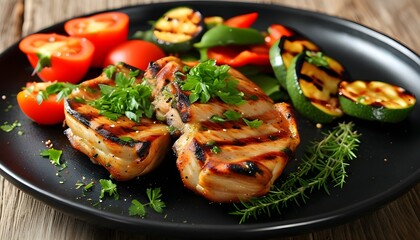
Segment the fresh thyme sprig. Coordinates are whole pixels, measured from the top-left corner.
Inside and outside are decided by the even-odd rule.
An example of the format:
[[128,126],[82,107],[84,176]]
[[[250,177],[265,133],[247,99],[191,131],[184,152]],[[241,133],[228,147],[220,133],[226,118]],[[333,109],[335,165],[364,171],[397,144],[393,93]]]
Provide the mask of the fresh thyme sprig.
[[356,152],[360,142],[359,138],[360,134],[353,130],[355,124],[351,123],[340,123],[332,130],[324,134],[324,139],[313,143],[308,149],[303,157],[302,162],[298,167],[296,171],[290,174],[285,181],[280,182],[280,186],[274,185],[268,194],[264,197],[251,199],[248,201],[243,201],[233,206],[237,209],[230,214],[241,216],[240,223],[243,223],[251,217],[257,218],[259,215],[264,214],[269,216],[274,212],[280,213],[281,207],[286,207],[289,202],[294,202],[298,205],[308,199],[307,192],[311,193],[315,189],[323,189],[329,194],[328,188],[331,181],[335,187],[343,187],[347,175],[346,168],[349,164],[348,161],[356,158]]

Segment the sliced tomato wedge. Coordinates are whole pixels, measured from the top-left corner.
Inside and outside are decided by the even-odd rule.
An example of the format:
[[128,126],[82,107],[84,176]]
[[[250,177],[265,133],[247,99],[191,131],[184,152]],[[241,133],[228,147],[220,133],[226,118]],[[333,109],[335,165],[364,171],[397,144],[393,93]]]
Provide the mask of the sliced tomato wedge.
[[48,99],[44,99],[40,104],[38,98],[38,93],[44,90],[53,83],[51,82],[31,82],[26,84],[26,88],[18,93],[17,97],[17,101],[20,108],[23,113],[29,118],[33,121],[39,124],[44,125],[51,125],[63,123],[65,117],[64,114],[64,100],[57,101],[57,96],[56,94],[48,96]]
[[120,12],[107,12],[105,13],[98,14],[83,18],[77,18],[67,21],[64,26],[66,32],[71,36],[88,38],[94,45],[95,47],[94,57],[92,63],[92,67],[102,67],[106,56],[111,49],[128,40],[129,24],[129,17],[127,14]]
[[89,69],[92,59],[94,50],[94,46],[89,40],[75,37],[69,37],[52,33],[50,34],[41,34],[36,34],[30,35],[22,40],[19,45],[20,50],[26,54],[34,70],[43,81],[56,81],[74,83],[79,82],[85,75]]

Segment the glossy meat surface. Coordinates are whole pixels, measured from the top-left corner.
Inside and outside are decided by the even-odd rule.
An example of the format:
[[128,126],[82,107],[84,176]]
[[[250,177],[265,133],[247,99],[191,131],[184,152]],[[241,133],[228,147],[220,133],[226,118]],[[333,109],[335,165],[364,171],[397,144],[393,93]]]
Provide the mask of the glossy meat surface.
[[[188,98],[189,92],[183,91],[180,85],[177,72],[182,72],[185,64],[175,57],[168,57],[154,62],[145,73],[145,79],[154,86],[154,106],[161,120],[165,119],[169,125],[178,130],[180,136],[176,141],[173,148],[177,156],[177,166],[184,184],[188,188],[212,201],[219,202],[233,202],[263,195],[267,193],[274,182],[280,175],[293,154],[300,141],[296,123],[290,105],[283,103],[275,104],[258,86],[234,69],[229,70],[230,75],[240,82],[237,86],[238,90],[244,93],[246,103],[239,105],[226,104],[217,98],[213,98],[207,103],[195,102],[191,104]],[[235,111],[241,113],[241,119],[219,123],[211,120],[211,116],[222,116],[226,110]],[[258,119],[263,122],[261,126],[254,128],[247,125],[242,118],[250,120]]]

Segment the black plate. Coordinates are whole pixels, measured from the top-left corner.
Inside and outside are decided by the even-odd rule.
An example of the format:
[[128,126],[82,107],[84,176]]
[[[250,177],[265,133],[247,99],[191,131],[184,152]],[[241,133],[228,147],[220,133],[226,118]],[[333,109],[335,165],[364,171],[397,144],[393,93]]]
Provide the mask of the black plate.
[[[2,111],[12,105],[11,109],[1,114],[0,122],[18,120],[23,124],[19,129],[26,133],[20,137],[16,130],[10,133],[0,132],[0,169],[3,176],[26,192],[58,209],[90,222],[136,232],[188,236],[218,236],[222,237],[243,236],[266,236],[292,234],[340,223],[372,210],[394,199],[412,188],[420,180],[420,164],[418,150],[420,146],[420,109],[417,103],[410,117],[400,124],[381,124],[354,120],[357,129],[362,135],[358,158],[351,163],[347,182],[343,189],[333,188],[330,196],[322,192],[315,192],[307,204],[300,207],[289,206],[281,216],[276,215],[239,225],[237,217],[227,214],[232,208],[226,205],[213,204],[183,188],[176,169],[173,156],[169,156],[164,164],[151,174],[133,181],[117,184],[121,199],[117,201],[108,199],[96,206],[100,189],[98,185],[84,196],[81,189],[75,189],[75,183],[82,180],[86,182],[108,177],[108,173],[100,167],[90,163],[87,157],[72,149],[63,133],[63,127],[44,127],[33,123],[20,112],[15,100],[15,95],[27,81],[37,80],[29,75],[32,70],[25,57],[15,44],[0,55],[1,93],[8,98],[0,101],[0,107]],[[400,85],[420,97],[420,63],[419,56],[392,39],[356,23],[316,13],[278,6],[238,3],[210,2],[179,2],[147,5],[121,9],[131,16],[131,31],[148,28],[147,21],[155,19],[171,7],[182,5],[189,5],[198,9],[205,15],[221,15],[227,17],[257,10],[260,14],[256,27],[264,31],[270,23],[279,23],[291,26],[307,34],[331,56],[342,61],[354,79],[381,80]],[[161,187],[167,207],[162,215],[150,212],[145,219],[128,216],[128,208],[133,197],[145,202],[145,191],[146,187]],[[57,175],[58,168],[50,164],[48,160],[38,156],[39,151],[46,148],[43,141],[52,140],[55,148],[64,150],[63,160],[68,164],[68,168]],[[299,117],[299,125],[302,141],[297,157],[301,155],[308,142],[320,136],[320,130],[303,118]],[[63,22],[42,31],[63,33]],[[295,166],[294,162],[286,168],[287,173]]]

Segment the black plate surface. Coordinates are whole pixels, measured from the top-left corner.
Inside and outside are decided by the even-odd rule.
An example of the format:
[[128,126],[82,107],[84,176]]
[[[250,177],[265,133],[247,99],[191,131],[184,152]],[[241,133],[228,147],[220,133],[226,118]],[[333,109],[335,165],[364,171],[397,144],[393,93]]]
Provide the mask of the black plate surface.
[[[349,167],[349,177],[343,189],[331,188],[331,195],[316,191],[305,206],[285,208],[281,216],[276,215],[239,225],[237,217],[228,214],[232,206],[213,204],[185,189],[180,180],[172,156],[168,156],[164,164],[151,174],[133,181],[118,184],[120,200],[105,199],[102,203],[93,206],[98,200],[100,189],[98,185],[84,196],[82,190],[74,188],[77,181],[89,182],[108,177],[108,173],[100,167],[90,163],[87,157],[72,149],[63,133],[63,127],[44,127],[33,123],[21,113],[15,99],[15,95],[27,81],[38,80],[30,75],[32,70],[26,58],[15,44],[0,55],[0,70],[2,77],[0,84],[0,95],[8,97],[0,101],[1,123],[19,120],[23,126],[10,133],[0,132],[0,173],[24,191],[60,210],[90,222],[136,232],[186,236],[217,236],[222,237],[287,235],[340,223],[377,208],[403,194],[420,181],[419,149],[420,145],[420,107],[417,103],[410,117],[400,124],[381,124],[344,118],[356,122],[356,129],[362,134],[358,157]],[[258,10],[260,16],[255,27],[264,30],[272,23],[281,23],[300,30],[321,46],[327,54],[341,61],[347,68],[354,79],[380,80],[400,85],[420,97],[420,57],[395,40],[355,23],[316,13],[277,6],[239,3],[213,2],[178,2],[174,3],[154,4],[121,9],[131,16],[131,31],[149,28],[148,21],[153,20],[172,7],[180,5],[188,5],[196,8],[206,15],[221,15],[227,17]],[[162,215],[149,211],[147,218],[129,217],[128,208],[133,197],[144,202],[146,198],[145,191],[149,187],[161,187],[167,207]],[[46,159],[39,156],[39,151],[46,148],[44,142],[51,139],[55,148],[64,150],[63,160],[69,167],[61,172]],[[309,141],[320,137],[320,131],[313,124],[298,116],[298,120],[302,141],[297,157],[301,156]],[[63,33],[63,24],[59,23],[42,31]],[[290,172],[296,164],[292,162],[285,171]],[[24,130],[24,135],[18,135],[16,130]]]

